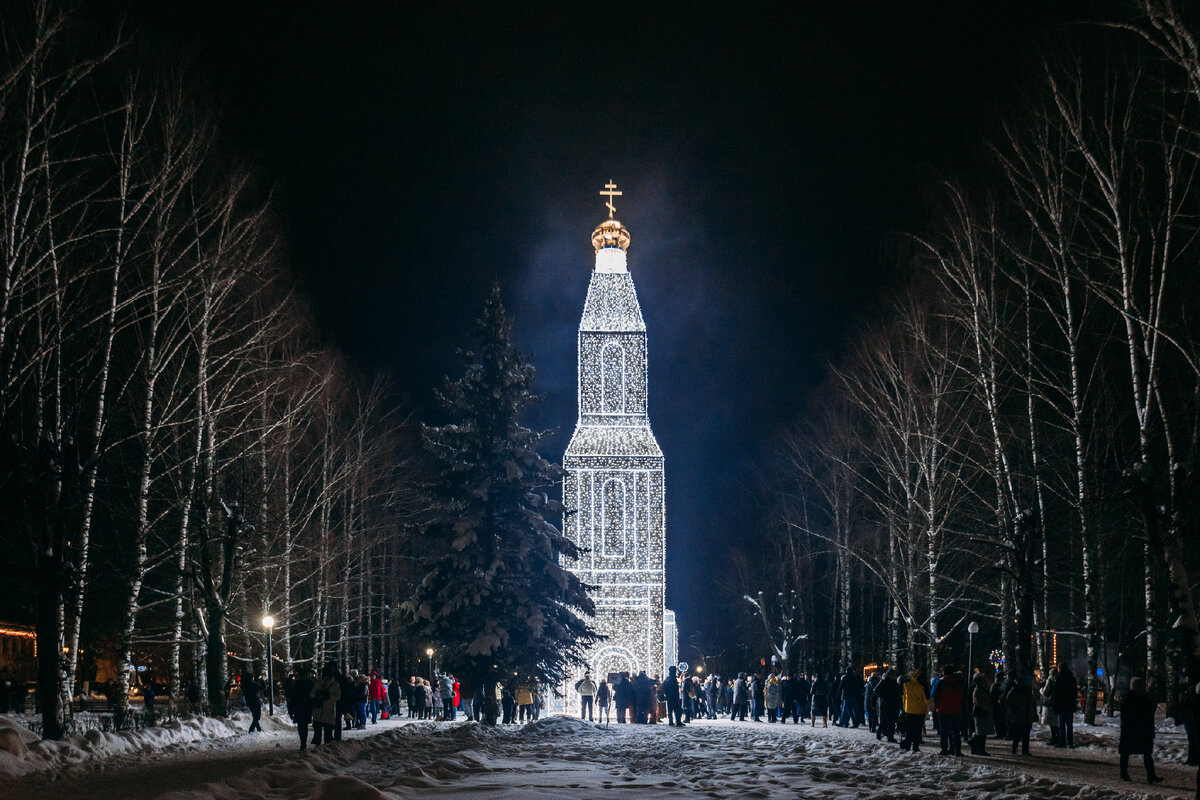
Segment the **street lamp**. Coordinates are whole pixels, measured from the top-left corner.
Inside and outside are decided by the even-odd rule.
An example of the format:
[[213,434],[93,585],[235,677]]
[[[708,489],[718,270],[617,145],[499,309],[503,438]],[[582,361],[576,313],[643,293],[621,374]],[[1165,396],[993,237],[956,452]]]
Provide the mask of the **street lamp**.
[[429,678],[432,685],[433,679],[433,673],[432,658],[434,651],[431,647],[426,650],[426,654],[429,660]]
[[966,677],[968,681],[972,678],[973,658],[973,638],[980,631],[978,623],[974,621],[968,624],[969,642],[969,653]]
[[273,717],[273,695],[274,697],[273,685],[272,630],[276,621],[271,615],[266,615],[261,620],[262,624],[266,631],[267,639],[267,652],[268,684],[267,689],[269,709],[269,715]]

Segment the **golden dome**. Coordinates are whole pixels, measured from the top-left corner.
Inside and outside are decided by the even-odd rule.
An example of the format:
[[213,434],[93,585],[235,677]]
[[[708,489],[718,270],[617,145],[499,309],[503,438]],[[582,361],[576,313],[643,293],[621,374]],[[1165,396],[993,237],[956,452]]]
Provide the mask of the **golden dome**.
[[630,241],[630,234],[629,229],[625,227],[618,221],[614,219],[606,219],[594,230],[591,239],[594,248],[597,252],[605,248],[619,248],[627,251]]

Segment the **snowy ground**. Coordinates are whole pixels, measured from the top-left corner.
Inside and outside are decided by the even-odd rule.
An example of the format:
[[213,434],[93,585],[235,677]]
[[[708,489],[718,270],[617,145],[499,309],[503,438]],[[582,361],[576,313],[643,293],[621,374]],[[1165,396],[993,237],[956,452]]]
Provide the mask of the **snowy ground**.
[[[283,729],[259,735],[214,738],[172,748],[120,754],[0,782],[0,798],[31,800],[80,797],[179,800],[380,800],[384,798],[463,797],[516,799],[613,797],[712,798],[780,797],[1011,800],[1030,798],[1153,798],[1194,796],[1195,769],[1159,760],[1166,785],[1146,786],[1139,758],[1132,764],[1135,784],[1118,780],[1112,728],[1078,729],[1076,750],[1053,750],[1038,742],[1030,759],[1012,757],[1000,742],[991,747],[992,759],[939,757],[930,743],[916,756],[877,742],[867,731],[757,723],[697,722],[679,731],[665,726],[598,726],[556,716],[529,725],[487,729],[474,724],[383,722],[363,732],[348,732],[343,743],[296,753],[294,733]],[[1160,737],[1162,755],[1181,754],[1180,735],[1172,731]]]

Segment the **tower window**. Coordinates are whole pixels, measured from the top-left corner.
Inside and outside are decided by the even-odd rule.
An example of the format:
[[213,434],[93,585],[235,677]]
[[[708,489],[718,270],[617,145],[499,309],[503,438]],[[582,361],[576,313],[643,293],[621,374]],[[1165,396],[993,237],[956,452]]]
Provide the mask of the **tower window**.
[[617,343],[611,342],[604,346],[601,357],[601,413],[622,414],[626,409],[625,395],[626,371],[625,350]]
[[604,482],[602,493],[601,524],[601,553],[603,557],[618,558],[626,556],[627,526],[627,505],[626,486],[623,480],[616,478],[610,478]]

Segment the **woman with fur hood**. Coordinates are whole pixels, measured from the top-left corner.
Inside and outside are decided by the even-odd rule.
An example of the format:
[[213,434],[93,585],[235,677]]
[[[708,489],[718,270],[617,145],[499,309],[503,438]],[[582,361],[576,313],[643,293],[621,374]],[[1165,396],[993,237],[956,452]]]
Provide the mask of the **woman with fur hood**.
[[341,689],[335,665],[331,662],[326,664],[319,679],[315,683],[310,694],[312,701],[312,716],[314,729],[313,746],[319,746],[322,742],[329,743],[333,738],[333,729],[338,717],[338,704],[341,698]]

